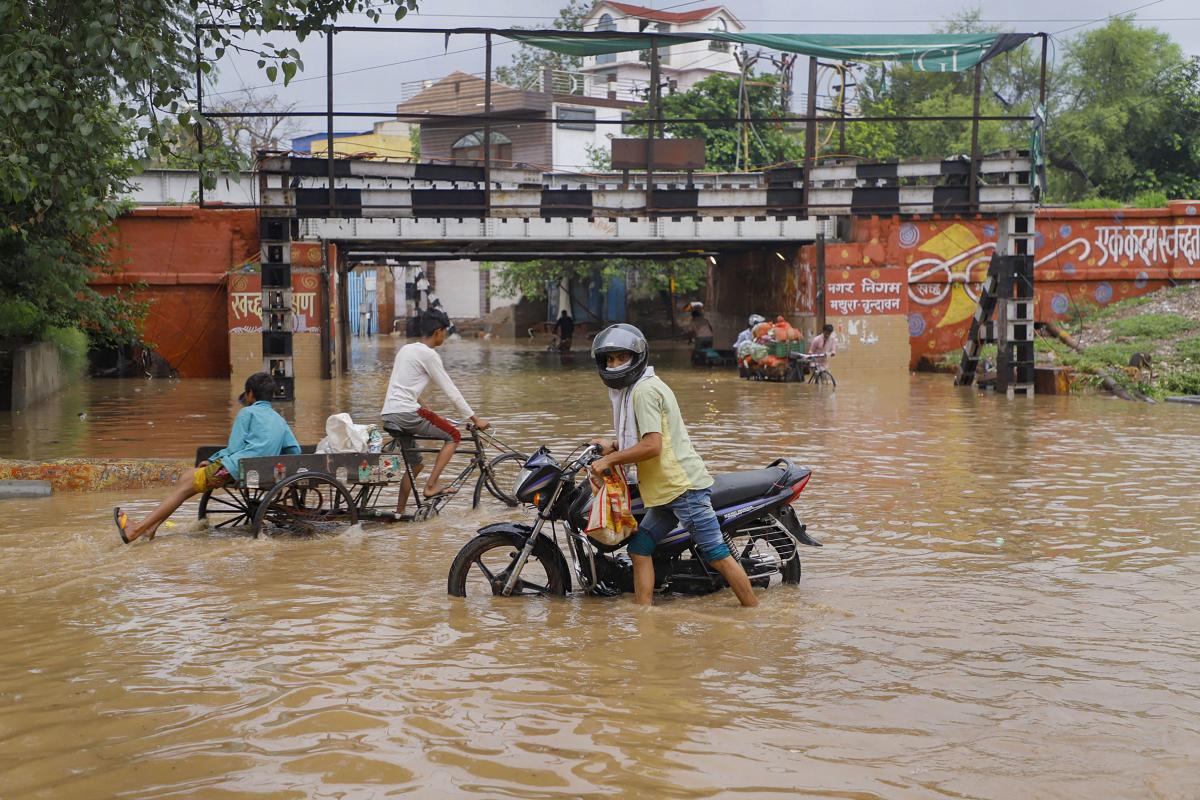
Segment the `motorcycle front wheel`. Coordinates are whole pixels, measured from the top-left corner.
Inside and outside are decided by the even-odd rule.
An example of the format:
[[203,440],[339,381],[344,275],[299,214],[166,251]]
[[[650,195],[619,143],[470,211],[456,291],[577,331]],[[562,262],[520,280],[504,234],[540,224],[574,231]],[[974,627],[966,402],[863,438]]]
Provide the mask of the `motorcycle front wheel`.
[[[461,549],[451,566],[448,578],[447,591],[452,597],[500,596],[526,541],[521,536],[505,533],[493,533],[477,536]],[[511,596],[561,596],[566,594],[567,578],[563,571],[561,556],[549,541],[539,537],[532,552],[523,567]]]

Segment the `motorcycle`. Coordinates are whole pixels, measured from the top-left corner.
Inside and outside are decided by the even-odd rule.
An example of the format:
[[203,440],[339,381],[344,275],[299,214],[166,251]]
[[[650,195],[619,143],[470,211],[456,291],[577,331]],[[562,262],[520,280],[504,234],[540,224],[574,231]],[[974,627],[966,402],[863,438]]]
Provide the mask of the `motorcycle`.
[[[450,568],[447,589],[451,596],[487,595],[508,596],[567,595],[576,583],[586,593],[609,597],[633,591],[632,561],[622,544],[606,545],[585,534],[593,497],[585,470],[602,455],[598,447],[591,445],[574,450],[561,465],[544,446],[529,458],[515,481],[514,496],[522,503],[533,505],[537,514],[534,524],[498,523],[485,526],[459,551]],[[753,586],[764,589],[774,584],[798,584],[802,576],[798,545],[821,547],[821,543],[808,534],[792,506],[811,478],[811,471],[780,457],[765,468],[718,475],[712,488],[712,503],[731,553],[739,559]],[[662,540],[654,555],[657,591],[688,594],[708,594],[727,586],[720,574],[701,558],[686,530],[679,527]],[[646,513],[633,484],[632,513],[640,520]]]

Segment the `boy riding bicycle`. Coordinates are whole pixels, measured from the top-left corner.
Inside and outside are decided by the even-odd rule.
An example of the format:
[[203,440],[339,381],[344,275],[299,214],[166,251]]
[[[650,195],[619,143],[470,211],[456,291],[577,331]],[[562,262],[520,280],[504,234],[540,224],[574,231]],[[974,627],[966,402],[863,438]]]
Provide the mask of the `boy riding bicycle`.
[[[381,415],[385,430],[400,438],[403,453],[414,477],[423,468],[423,458],[413,437],[444,441],[422,492],[426,500],[448,493],[438,484],[442,474],[461,440],[461,433],[453,423],[424,406],[421,399],[431,379],[451,401],[460,414],[481,430],[486,430],[490,424],[476,415],[446,372],[442,360],[435,350],[445,342],[450,322],[443,310],[431,309],[424,312],[420,319],[421,340],[401,347],[396,355]],[[396,515],[403,514],[413,487],[407,473],[399,490]]]

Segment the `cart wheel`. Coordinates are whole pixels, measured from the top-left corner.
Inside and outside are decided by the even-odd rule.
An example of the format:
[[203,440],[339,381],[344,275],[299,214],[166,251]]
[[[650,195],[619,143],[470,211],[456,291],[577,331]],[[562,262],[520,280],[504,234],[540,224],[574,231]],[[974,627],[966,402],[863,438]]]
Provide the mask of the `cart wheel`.
[[207,520],[211,528],[227,528],[243,526],[251,524],[260,504],[264,492],[260,489],[250,489],[231,485],[204,492],[199,503],[198,518]]
[[286,528],[296,532],[309,534],[332,533],[347,525],[358,523],[358,507],[347,488],[328,473],[308,472],[290,476],[276,484],[263,495],[253,516],[251,526],[255,538],[264,532],[272,536]]
[[419,507],[413,514],[413,521],[425,521],[437,517],[440,512],[434,503],[428,502]]

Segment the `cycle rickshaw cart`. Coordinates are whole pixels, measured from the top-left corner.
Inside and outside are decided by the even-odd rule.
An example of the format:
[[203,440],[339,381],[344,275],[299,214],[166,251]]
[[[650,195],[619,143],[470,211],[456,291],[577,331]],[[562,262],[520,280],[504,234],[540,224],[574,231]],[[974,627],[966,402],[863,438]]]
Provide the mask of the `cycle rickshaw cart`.
[[[469,426],[455,458],[466,463],[447,485],[452,491],[425,499],[395,431],[380,453],[315,453],[316,445],[303,445],[301,454],[242,459],[240,480],[202,494],[197,515],[215,529],[248,527],[254,537],[289,532],[332,533],[363,520],[411,521],[433,518],[476,476],[471,507],[479,506],[484,490],[506,505],[514,507],[519,503],[512,494],[513,484],[527,457],[484,431]],[[414,512],[398,517],[394,511],[397,493],[406,476],[416,488],[409,497]],[[419,452],[437,454],[443,441],[413,437]],[[219,450],[218,446],[197,448],[196,464]],[[501,453],[489,459],[485,444],[494,445]],[[453,474],[453,460],[446,474]]]

